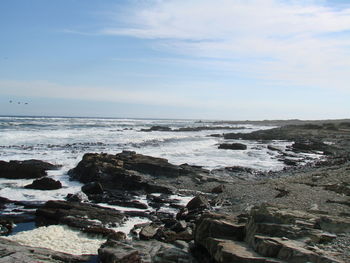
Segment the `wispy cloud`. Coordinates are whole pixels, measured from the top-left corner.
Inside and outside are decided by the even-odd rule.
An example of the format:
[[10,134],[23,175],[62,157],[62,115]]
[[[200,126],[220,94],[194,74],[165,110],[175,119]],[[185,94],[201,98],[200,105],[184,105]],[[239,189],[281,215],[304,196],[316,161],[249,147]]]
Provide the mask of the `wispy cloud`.
[[111,27],[100,29],[99,34],[130,36],[143,39],[151,39],[156,42],[157,47],[193,58],[210,58],[210,61],[202,62],[234,71],[240,71],[254,78],[285,82],[291,82],[296,85],[349,90],[350,72],[350,6],[337,8],[325,4],[326,1],[293,1],[269,0],[200,0],[180,0],[164,1],[158,0],[147,6],[136,6],[128,9],[128,14],[119,19],[117,14],[110,16],[122,26]]

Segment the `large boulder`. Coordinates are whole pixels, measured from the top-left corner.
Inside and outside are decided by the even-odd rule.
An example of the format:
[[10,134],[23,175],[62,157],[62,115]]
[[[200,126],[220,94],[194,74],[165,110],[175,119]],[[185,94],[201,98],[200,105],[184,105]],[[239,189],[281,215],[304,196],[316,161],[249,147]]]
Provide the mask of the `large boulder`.
[[46,171],[56,169],[59,167],[49,163],[38,160],[26,160],[24,161],[10,161],[8,162],[4,161],[0,161],[0,178],[17,179],[30,179],[39,178],[47,175]]
[[33,181],[33,183],[25,186],[25,188],[29,189],[46,190],[56,190],[62,188],[62,185],[60,181],[45,177],[45,178],[38,179]]
[[[148,193],[156,192],[161,193],[173,193],[172,189],[155,183],[153,181],[149,176],[145,175],[150,173],[154,175],[158,173],[158,175],[164,174],[160,171],[167,171],[170,173],[171,168],[164,168],[167,164],[172,167],[165,159],[155,158],[146,156],[138,155],[132,152],[125,152],[116,155],[106,154],[85,154],[76,167],[68,172],[71,178],[86,184],[91,183],[99,184],[99,190],[96,187],[92,190],[91,184],[83,187],[83,191],[91,192],[90,190],[94,191],[109,190],[138,191],[144,191]],[[154,172],[150,172],[153,168]]]

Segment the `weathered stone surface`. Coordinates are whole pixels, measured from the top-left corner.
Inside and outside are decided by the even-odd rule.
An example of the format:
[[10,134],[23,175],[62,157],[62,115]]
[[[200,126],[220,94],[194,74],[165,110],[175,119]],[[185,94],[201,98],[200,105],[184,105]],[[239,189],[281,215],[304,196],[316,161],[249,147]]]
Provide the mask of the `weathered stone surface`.
[[328,232],[338,233],[350,231],[348,219],[302,211],[294,210],[281,206],[262,204],[262,205],[252,208],[249,215],[247,223],[237,223],[241,221],[239,217],[208,213],[203,215],[197,222],[195,230],[195,242],[198,247],[205,248],[211,257],[217,262],[289,262],[302,263],[306,262],[319,263],[339,263],[343,261],[334,258],[332,254],[318,248],[317,245],[323,244],[330,241],[337,236]]
[[159,228],[160,227],[154,224],[149,224],[145,226],[141,229],[141,230],[139,234],[140,239],[143,240],[148,240],[154,238],[155,234],[156,235]]
[[89,260],[89,256],[75,256],[55,251],[49,249],[30,247],[21,245],[16,242],[0,238],[0,263],[19,263],[17,262],[25,263],[42,262],[49,263],[82,262],[86,262]]
[[99,258],[102,263],[139,263],[143,262],[148,263],[194,263],[196,262],[193,258],[190,253],[170,244],[161,242],[155,240],[145,241],[122,241],[124,242],[109,239],[107,242],[102,245],[98,252],[99,254]]
[[61,201],[48,201],[45,205],[36,211],[36,219],[39,224],[65,224],[69,226],[77,228],[88,233],[94,233],[108,235],[115,232],[107,228],[110,226],[117,226],[121,224],[126,217],[119,212],[113,209],[105,208],[95,205],[84,203]]
[[220,144],[218,148],[221,149],[240,150],[246,150],[247,148],[248,147],[244,144],[240,143],[222,143],[224,144]]
[[25,188],[31,189],[44,190],[54,190],[62,188],[62,185],[60,181],[45,177],[45,178],[38,179],[33,181],[33,183],[25,186]]
[[196,243],[201,245],[207,248],[207,238],[214,238],[234,240],[241,241],[244,239],[244,235],[245,225],[238,223],[237,218],[227,215],[212,213],[205,213],[199,220],[196,225],[195,232],[195,239]]
[[123,152],[117,155],[105,154],[85,154],[83,158],[75,168],[69,171],[71,178],[84,183],[88,183],[95,182],[100,184],[105,191],[112,189],[117,189],[129,191],[137,190],[138,191],[145,191],[148,193],[156,192],[165,193],[171,193],[172,189],[155,183],[148,177],[143,174],[150,174],[154,176],[168,176],[171,174],[175,176],[178,174],[178,166],[171,165],[164,159],[140,155],[133,152]]
[[9,161],[11,162],[0,161],[0,178],[17,179],[26,179],[39,178],[47,175],[45,171],[50,170],[57,169],[58,167],[47,162],[42,161],[38,160],[27,160],[23,161]]
[[191,200],[189,202],[186,206],[187,209],[190,210],[205,209],[210,208],[210,205],[208,199],[203,195],[198,195]]

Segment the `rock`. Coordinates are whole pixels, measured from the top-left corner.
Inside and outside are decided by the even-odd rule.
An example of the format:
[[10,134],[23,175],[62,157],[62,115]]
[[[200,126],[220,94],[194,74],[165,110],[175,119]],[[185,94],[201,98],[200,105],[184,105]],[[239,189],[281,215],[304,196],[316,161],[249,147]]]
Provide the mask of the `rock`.
[[181,221],[176,221],[176,222],[173,226],[172,225],[170,229],[176,232],[180,232],[185,230],[187,227],[187,223],[183,220],[179,220]]
[[320,141],[312,140],[299,140],[297,141],[296,141],[292,144],[291,149],[295,152],[314,153],[312,152],[319,151],[328,151],[329,146],[326,144]]
[[58,167],[47,162],[42,161],[38,160],[28,160],[24,161],[9,161],[11,162],[0,161],[0,178],[17,179],[28,179],[39,178],[47,175],[46,171],[48,170],[57,169]]
[[173,130],[169,127],[165,126],[153,126],[148,129],[142,129],[140,130],[146,132],[157,131],[169,131]]
[[344,182],[336,184],[333,184],[325,185],[324,188],[326,190],[335,192],[341,194],[345,195],[350,196],[350,185],[348,183]]
[[149,224],[145,226],[141,229],[141,230],[139,234],[140,239],[143,240],[148,240],[154,238],[155,234],[156,235],[159,228],[160,227],[154,224]]
[[243,241],[244,238],[245,224],[238,223],[238,218],[231,216],[222,214],[210,213],[206,213],[197,221],[194,236],[196,243],[208,248],[207,245],[208,239],[213,238],[234,240],[239,241]]
[[124,167],[125,169],[137,171],[142,173],[149,174],[153,176],[168,176],[172,177],[180,175],[180,167],[169,163],[166,159],[162,158],[158,158],[144,155],[138,154],[131,152],[123,152],[115,156],[124,162]]
[[225,189],[225,185],[221,185],[223,184],[219,185],[215,187],[211,190],[211,193],[218,193],[216,194],[220,193],[223,193]]
[[195,210],[199,209],[201,210],[210,208],[210,205],[208,200],[205,196],[201,195],[197,195],[197,196],[190,200],[186,207],[189,210]]
[[0,219],[0,235],[7,235],[12,232],[12,230],[14,226],[13,222],[9,220],[4,219]]
[[287,190],[282,188],[275,188],[275,190],[279,192],[275,197],[276,198],[281,198],[286,196],[291,192]]
[[97,182],[93,182],[86,184],[83,186],[82,187],[82,192],[83,192],[88,195],[91,194],[103,194],[103,188],[101,184]]
[[81,231],[89,233],[96,233],[106,235],[112,234],[114,231],[110,230],[109,227],[118,226],[126,219],[125,215],[113,209],[106,208],[95,205],[84,203],[61,201],[47,201],[44,206],[36,210],[36,220],[39,225],[46,224],[63,224],[80,229]]
[[83,192],[79,192],[75,194],[68,194],[66,198],[67,201],[72,202],[88,202],[89,200],[88,196],[84,193]]
[[218,148],[221,149],[240,150],[246,150],[247,148],[248,147],[244,144],[238,143],[222,143],[224,144],[220,144]]
[[341,231],[350,231],[348,219],[314,213],[303,211],[293,210],[286,207],[266,204],[262,205],[252,208],[248,216],[248,220],[242,220],[237,216],[230,216],[222,214],[206,213],[197,221],[195,229],[195,243],[199,250],[204,249],[215,262],[287,262],[338,263],[343,262],[333,257],[333,255],[317,247],[319,245],[334,239],[337,236],[328,232],[338,233]]
[[0,263],[9,263],[13,262],[30,263],[34,262],[61,263],[69,262],[73,263],[74,262],[85,262],[89,261],[89,256],[76,256],[47,249],[43,248],[30,247],[22,245],[16,242],[0,238]]
[[28,189],[47,190],[54,190],[62,188],[62,185],[60,181],[45,177],[45,178],[34,180],[32,184],[27,185],[24,187]]
[[125,151],[117,155],[103,154],[85,154],[83,158],[76,167],[68,172],[71,178],[79,181],[85,183],[97,182],[101,185],[104,191],[115,190],[131,191],[135,190],[150,193],[154,192],[159,193],[172,193],[173,190],[167,187],[154,183],[151,178],[143,174],[150,174],[153,176],[172,175],[176,176],[178,174],[180,167],[170,164],[164,159],[151,157],[137,154],[133,152]]
[[120,263],[118,262],[133,263],[150,262],[155,263],[193,263],[195,262],[193,258],[190,253],[170,244],[161,242],[155,240],[145,241],[117,241],[109,239],[107,242],[102,245],[98,252],[100,261],[103,263]]

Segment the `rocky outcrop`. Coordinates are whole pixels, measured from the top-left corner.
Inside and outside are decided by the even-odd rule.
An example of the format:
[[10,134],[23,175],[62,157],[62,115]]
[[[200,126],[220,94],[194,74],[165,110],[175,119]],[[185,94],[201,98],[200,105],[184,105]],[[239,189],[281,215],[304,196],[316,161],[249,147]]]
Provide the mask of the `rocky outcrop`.
[[29,263],[36,262],[59,263],[72,262],[70,263],[77,262],[86,262],[89,260],[89,256],[75,256],[43,248],[38,248],[21,245],[19,243],[1,238],[0,239],[0,263],[9,263],[14,262]]
[[46,205],[36,210],[36,220],[39,225],[59,224],[63,224],[80,229],[82,232],[106,235],[116,233],[109,228],[118,226],[122,224],[126,218],[126,216],[116,210],[102,207],[86,203],[59,201],[49,201],[44,204]]
[[[134,152],[123,152],[117,155],[105,154],[85,154],[83,158],[75,168],[69,171],[71,178],[84,183],[99,183],[101,187],[105,191],[110,189],[128,191],[144,191],[148,193],[156,192],[161,193],[170,193],[173,191],[168,187],[162,186],[155,183],[146,174],[154,176],[177,176],[179,169],[177,166],[169,164],[165,159],[151,157],[137,154]],[[83,187],[86,191],[87,186]]]
[[47,175],[46,171],[56,169],[59,167],[49,163],[38,160],[26,160],[24,161],[10,161],[8,162],[4,161],[0,161],[0,178],[17,179],[28,179],[39,178]]
[[238,150],[246,150],[247,148],[248,147],[244,144],[240,143],[222,143],[224,144],[220,144],[218,148],[221,149]]
[[32,184],[27,185],[24,187],[28,189],[47,190],[56,190],[62,188],[62,185],[60,181],[45,177],[45,178],[34,180]]
[[176,263],[180,262],[185,263],[192,263],[196,262],[191,255],[188,250],[188,244],[182,247],[154,240],[148,241],[119,241],[110,239],[102,245],[98,252],[99,254],[99,258],[102,263],[118,263],[116,262],[135,263],[147,262],[158,263]]
[[261,206],[253,208],[249,215],[233,216],[209,213],[204,214],[196,224],[195,233],[195,242],[198,247],[206,250],[215,262],[290,262],[301,263],[308,262],[319,263],[344,262],[340,259],[337,259],[336,255],[325,251],[320,248],[324,244],[336,238],[336,234],[342,232],[349,232],[350,220],[337,217],[302,211],[292,210],[285,207],[272,205],[262,204]]

